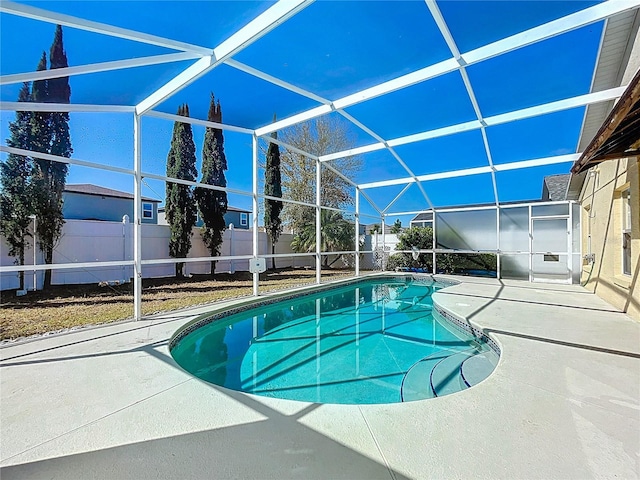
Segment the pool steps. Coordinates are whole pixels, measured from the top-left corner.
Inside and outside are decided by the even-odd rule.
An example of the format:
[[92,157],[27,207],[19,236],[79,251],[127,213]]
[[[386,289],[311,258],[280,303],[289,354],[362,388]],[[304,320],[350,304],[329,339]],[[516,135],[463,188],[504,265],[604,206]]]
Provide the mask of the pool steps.
[[499,357],[489,346],[484,345],[479,348],[475,347],[449,355],[443,352],[433,354],[418,361],[408,370],[403,379],[401,387],[401,400],[404,402],[438,397],[458,392],[477,384],[489,376],[497,364]]

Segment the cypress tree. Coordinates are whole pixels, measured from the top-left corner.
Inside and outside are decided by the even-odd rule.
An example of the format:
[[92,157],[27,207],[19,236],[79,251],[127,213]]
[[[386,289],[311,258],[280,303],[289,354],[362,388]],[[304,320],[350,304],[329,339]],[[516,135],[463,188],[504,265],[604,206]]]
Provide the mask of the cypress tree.
[[[282,193],[279,146],[275,143],[271,142],[269,145],[266,156],[265,183],[265,195],[280,198],[282,197]],[[264,221],[265,229],[271,241],[271,252],[275,255],[275,246],[282,231],[282,221],[280,216],[283,206],[281,201],[270,199],[265,199],[265,208]],[[275,269],[275,258],[272,257],[272,268]],[[272,137],[277,140],[277,132],[272,132]],[[277,120],[274,114],[274,122]]]
[[[202,234],[203,241],[209,250],[211,256],[218,256],[223,239],[223,233],[226,227],[224,216],[227,211],[228,204],[226,192],[203,188],[196,188],[195,193],[200,214],[203,221]],[[224,140],[222,130],[217,128],[206,127],[203,147],[202,176],[201,183],[211,185],[226,187],[226,180],[224,172],[227,168],[227,163],[223,144]],[[222,115],[220,103],[215,101],[214,95],[211,93],[210,105],[208,113],[208,121],[222,123]],[[215,261],[211,261],[211,276],[215,274]]]
[[[53,253],[55,244],[60,236],[64,222],[62,210],[63,196],[69,166],[64,163],[38,159],[34,159],[35,171],[34,178],[36,213],[38,217],[37,228],[38,242],[44,254],[44,261],[48,264],[53,263]],[[32,150],[69,158],[72,152],[69,130],[69,113],[57,113],[35,112],[32,116]],[[32,96],[34,102],[69,103],[71,92],[67,76],[46,80],[34,81]],[[68,63],[63,44],[62,27],[57,25],[50,51],[50,69],[67,67]],[[51,270],[45,270],[44,287],[49,287],[51,283]],[[43,51],[38,70],[46,70],[46,55]]]
[[[37,217],[37,238],[39,247],[43,251],[45,263],[52,264],[54,242],[59,236],[63,221],[60,207],[56,208],[56,203],[52,197],[51,190],[53,179],[53,162],[34,157],[33,187],[34,210]],[[45,112],[33,112],[30,119],[31,126],[30,131],[30,138],[31,150],[43,153],[50,153],[51,143],[51,113]],[[47,80],[38,80],[33,82],[32,93],[32,101],[38,103],[45,103],[49,100]],[[37,68],[38,71],[46,70],[47,63],[45,51],[43,52]],[[50,287],[51,279],[51,270],[45,270],[44,288]]]
[[[9,246],[9,255],[16,257],[17,265],[24,265],[25,255],[25,250],[28,244],[28,231],[31,220],[29,216],[33,211],[31,185],[32,162],[28,157],[10,153],[5,163],[0,164],[0,182],[2,189],[0,196],[0,232],[5,238]],[[7,146],[23,149],[31,149],[29,145],[31,112],[16,112],[16,121],[8,123],[11,136],[7,141]],[[29,83],[24,83],[19,94],[18,101],[23,102],[30,101],[30,87]],[[19,272],[20,291],[24,289],[24,271]]]
[[[166,190],[165,211],[166,219],[170,227],[169,253],[172,258],[186,258],[191,246],[192,229],[196,221],[196,208],[192,187],[167,181]],[[175,122],[171,144],[167,159],[167,165],[166,172],[167,176],[183,180],[195,181],[197,173],[196,168],[196,162],[195,147],[191,125],[183,122]],[[188,117],[189,113],[188,105],[181,105],[178,109],[177,115]],[[180,278],[184,277],[183,268],[185,263],[176,263],[176,277]]]

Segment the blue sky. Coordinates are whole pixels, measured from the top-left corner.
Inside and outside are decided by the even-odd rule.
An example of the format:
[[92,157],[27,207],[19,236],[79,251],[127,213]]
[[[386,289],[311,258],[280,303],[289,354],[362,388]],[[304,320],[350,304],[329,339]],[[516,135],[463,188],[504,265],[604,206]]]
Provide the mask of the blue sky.
[[[239,53],[234,59],[328,99],[333,100],[452,57],[424,1],[318,1]],[[484,117],[588,93],[603,25],[599,22],[466,68],[481,111]],[[268,2],[39,1],[26,3],[46,9],[209,47],[213,47],[270,6]],[[386,140],[476,119],[460,73],[456,71],[347,108],[347,112]],[[160,112],[175,113],[179,104],[188,103],[193,117],[206,118],[210,91],[222,102],[224,122],[253,129],[270,123],[274,112],[280,119],[319,105],[315,101],[283,89],[223,64],[158,106]],[[437,3],[461,52],[465,52],[593,5],[598,2],[562,1],[525,2],[445,1]],[[585,108],[579,108],[487,128],[493,162],[498,164],[575,152]],[[71,77],[72,103],[135,104],[190,65],[191,61]],[[75,158],[131,168],[133,152],[132,117],[125,114],[71,114],[71,130]],[[417,175],[489,165],[479,129],[397,147],[396,152]],[[50,48],[55,25],[1,13],[0,68],[3,75],[34,70],[42,51]],[[166,53],[170,50],[64,27],[64,40],[70,66]],[[436,207],[494,201],[490,174],[424,182],[424,187]],[[540,199],[544,175],[569,172],[570,163],[496,174],[500,201]],[[143,122],[143,170],[163,175],[173,123],[147,117]],[[225,131],[225,148],[229,164],[227,175],[229,187],[251,190],[251,136]],[[364,168],[353,180],[362,183],[408,176],[387,150],[362,155]],[[131,177],[72,166],[67,183],[92,183],[131,192]],[[391,211],[417,210],[428,207],[416,186],[412,187]],[[367,191],[381,208],[396,196],[402,185]],[[376,142],[369,135],[347,121],[343,122],[358,146]],[[149,181],[142,194],[162,198],[164,183]],[[8,85],[0,90],[2,101],[16,101],[19,85]],[[8,124],[15,115],[2,111],[0,133],[3,143],[9,135]],[[194,137],[200,162],[204,128],[194,126]],[[250,197],[230,195],[230,204],[250,208]]]

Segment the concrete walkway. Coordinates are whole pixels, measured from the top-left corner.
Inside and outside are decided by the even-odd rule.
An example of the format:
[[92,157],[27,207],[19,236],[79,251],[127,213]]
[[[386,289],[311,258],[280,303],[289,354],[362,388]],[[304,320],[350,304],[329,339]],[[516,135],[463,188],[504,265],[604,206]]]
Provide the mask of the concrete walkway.
[[487,279],[459,278],[464,283],[436,292],[434,299],[442,308],[488,331],[500,344],[503,352],[498,367],[488,379],[473,388],[445,397],[401,404],[352,406],[312,404],[256,397],[207,384],[180,370],[166,348],[170,336],[198,311],[156,317],[150,320],[101,327],[4,347],[0,352],[1,479],[5,480],[27,478],[71,479],[216,478],[384,479],[445,478],[527,479],[532,478],[638,478],[640,474],[640,325],[579,286],[544,285]]

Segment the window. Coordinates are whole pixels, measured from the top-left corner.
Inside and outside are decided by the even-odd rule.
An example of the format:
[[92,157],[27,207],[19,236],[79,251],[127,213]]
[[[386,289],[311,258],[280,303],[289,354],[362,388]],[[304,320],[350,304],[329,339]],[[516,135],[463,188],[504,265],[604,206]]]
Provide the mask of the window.
[[153,203],[143,202],[142,204],[142,208],[143,218],[147,218],[149,219],[153,218]]
[[631,205],[630,188],[622,192],[622,241],[623,273],[626,275],[631,275]]
[[243,226],[247,226],[248,224],[248,214],[246,213],[240,213],[240,225]]

